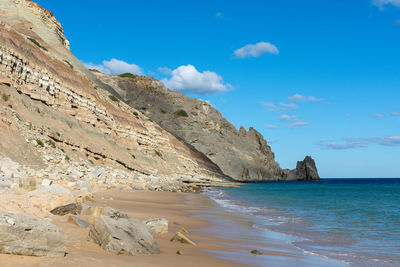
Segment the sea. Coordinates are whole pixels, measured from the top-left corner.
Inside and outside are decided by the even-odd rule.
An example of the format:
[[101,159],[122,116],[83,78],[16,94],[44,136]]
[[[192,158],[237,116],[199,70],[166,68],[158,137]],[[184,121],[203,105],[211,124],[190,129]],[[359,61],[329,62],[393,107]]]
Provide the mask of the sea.
[[273,233],[289,242],[297,249],[305,254],[318,256],[322,258],[335,260],[348,266],[400,266],[400,179],[388,179],[384,178],[368,179],[322,179],[318,181],[292,181],[251,183],[242,185],[238,188],[208,188],[204,193],[225,210],[247,219],[251,227],[258,236],[268,242]]

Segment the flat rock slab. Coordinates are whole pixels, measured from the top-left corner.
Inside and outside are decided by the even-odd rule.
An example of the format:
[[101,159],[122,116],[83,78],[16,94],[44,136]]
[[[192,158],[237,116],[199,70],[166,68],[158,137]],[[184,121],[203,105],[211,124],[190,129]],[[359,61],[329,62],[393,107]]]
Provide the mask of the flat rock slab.
[[69,214],[75,214],[75,215],[80,213],[81,206],[80,208],[80,206],[75,204],[76,203],[72,203],[62,206],[58,207],[50,211],[53,215],[57,215],[62,216]]
[[154,240],[152,235],[148,231],[146,225],[142,222],[136,219],[128,218],[112,218],[108,216],[100,215],[94,222],[89,232],[88,237],[89,240],[99,245],[103,249],[115,254],[119,255],[123,254],[127,255],[150,254],[157,254],[161,252],[160,248],[156,241]]
[[0,211],[0,253],[7,254],[31,256],[50,257],[64,257],[66,254],[65,244],[66,240],[63,233],[62,229],[46,221],[26,216]]
[[189,244],[195,246],[197,246],[197,244],[188,237],[182,233],[181,232],[177,232],[172,238],[170,241],[173,242],[179,242],[185,244]]
[[168,220],[161,218],[162,219],[156,218],[152,218],[144,221],[143,222],[146,226],[149,231],[152,235],[160,234],[164,234],[168,233]]

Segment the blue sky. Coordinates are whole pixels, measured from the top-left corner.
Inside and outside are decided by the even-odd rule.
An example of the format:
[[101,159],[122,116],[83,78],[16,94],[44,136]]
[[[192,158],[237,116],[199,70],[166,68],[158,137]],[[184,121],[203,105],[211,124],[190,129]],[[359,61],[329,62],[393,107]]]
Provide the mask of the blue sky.
[[42,6],[52,11],[61,22],[71,45],[72,52],[84,63],[112,74],[129,71],[158,78],[171,88],[181,91],[188,95],[208,101],[236,126],[254,127],[261,132],[271,145],[277,160],[283,168],[294,168],[297,161],[309,154],[315,158],[322,177],[400,177],[400,0],[382,0],[330,1],[326,0],[234,1],[179,1],[171,0],[123,1],[119,0],[109,1],[61,1],[39,0]]

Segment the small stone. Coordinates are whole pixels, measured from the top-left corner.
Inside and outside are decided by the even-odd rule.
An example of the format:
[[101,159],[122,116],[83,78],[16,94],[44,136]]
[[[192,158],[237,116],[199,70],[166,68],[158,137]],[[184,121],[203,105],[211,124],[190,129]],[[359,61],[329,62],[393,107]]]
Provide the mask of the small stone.
[[189,238],[183,234],[179,232],[177,232],[172,238],[170,241],[173,242],[179,242],[185,244],[189,244],[195,246],[197,246],[197,244]]
[[52,181],[48,179],[44,179],[44,181],[43,179],[41,185],[48,187],[48,186],[52,185],[53,181]]
[[179,250],[175,253],[178,255],[184,255],[184,252],[180,250]]
[[186,234],[187,234],[191,233],[183,227],[178,231]]
[[257,250],[251,250],[250,252],[255,255],[263,255],[263,253],[261,251]]
[[11,218],[6,218],[6,222],[11,225],[15,225],[15,221]]

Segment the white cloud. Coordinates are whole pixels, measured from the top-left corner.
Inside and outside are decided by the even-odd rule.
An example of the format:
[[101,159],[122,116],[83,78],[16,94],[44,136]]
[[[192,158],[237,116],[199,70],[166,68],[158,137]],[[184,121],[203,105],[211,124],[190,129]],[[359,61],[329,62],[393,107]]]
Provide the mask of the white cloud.
[[201,94],[209,94],[225,92],[232,88],[231,84],[224,84],[221,76],[214,72],[208,71],[199,72],[194,66],[189,64],[190,65],[183,65],[170,72],[171,77],[163,79],[162,81],[166,87],[176,90],[184,92],[189,92]]
[[281,102],[277,105],[273,103],[266,103],[262,102],[261,104],[269,111],[283,111],[294,110],[298,108],[297,105],[293,104],[289,104]]
[[289,104],[280,102],[280,104],[282,108],[282,110],[294,110],[298,108],[298,106],[294,104]]
[[304,121],[298,121],[294,123],[286,126],[284,127],[288,128],[296,128],[309,125],[309,123]]
[[324,100],[323,98],[319,98],[312,96],[304,96],[299,94],[295,94],[295,95],[288,97],[288,101],[293,102],[304,102],[308,101],[313,102],[320,102]]
[[382,8],[386,5],[392,4],[391,5],[400,7],[400,0],[373,0],[372,2],[376,7],[377,5],[380,9],[384,9]]
[[124,61],[113,58],[109,61],[104,60],[101,65],[97,65],[92,63],[84,63],[85,67],[89,69],[95,69],[103,73],[111,75],[117,75],[123,73],[130,73],[138,75],[142,75],[143,73],[141,69],[142,68],[135,64],[130,64]]
[[248,57],[253,57],[257,58],[266,53],[278,55],[280,53],[279,52],[278,48],[274,45],[268,42],[258,42],[260,43],[253,44],[249,44],[234,51],[235,56],[242,59]]
[[344,138],[343,137],[341,141],[327,140],[329,141],[320,141],[319,144],[321,146],[328,149],[342,150],[343,149],[364,148],[368,147],[369,144],[375,144],[383,146],[390,146],[388,147],[400,146],[400,136],[391,136],[389,137],[377,137],[367,138],[363,137],[349,138]]
[[378,118],[384,117],[384,115],[380,113],[376,113],[371,115],[373,116],[371,117]]
[[266,125],[266,128],[271,129],[278,129],[279,127],[275,125]]
[[293,122],[298,120],[298,116],[282,115],[281,114],[280,118],[282,121]]
[[400,113],[396,111],[392,111],[394,112],[391,112],[391,116],[399,116],[400,114]]

